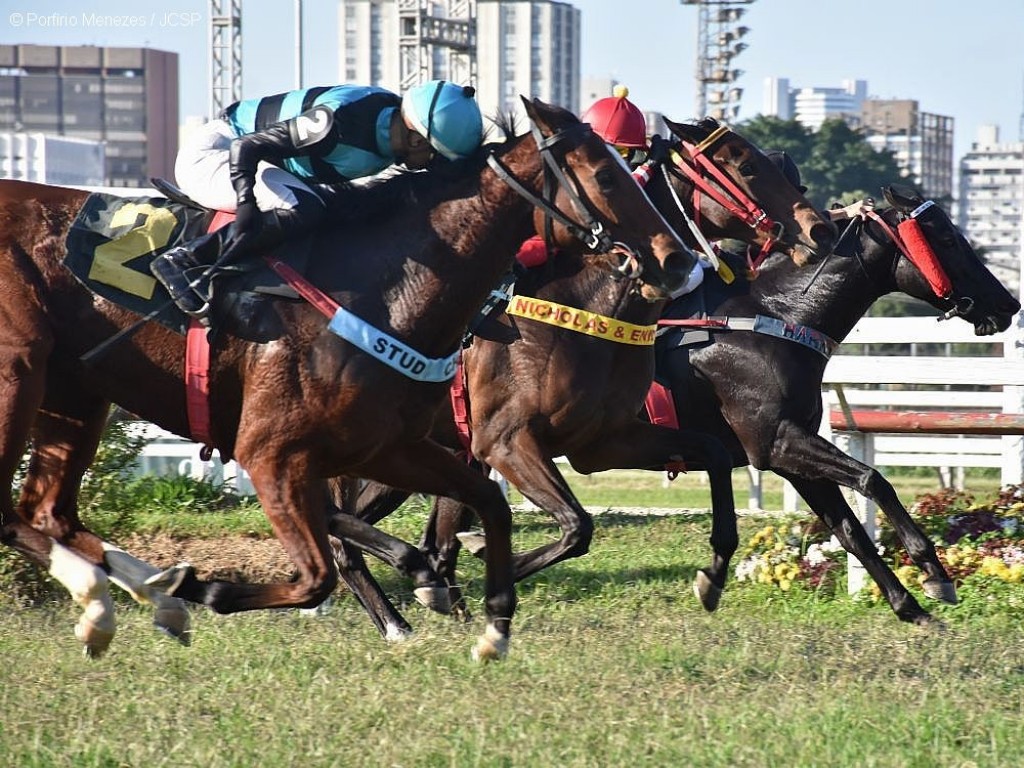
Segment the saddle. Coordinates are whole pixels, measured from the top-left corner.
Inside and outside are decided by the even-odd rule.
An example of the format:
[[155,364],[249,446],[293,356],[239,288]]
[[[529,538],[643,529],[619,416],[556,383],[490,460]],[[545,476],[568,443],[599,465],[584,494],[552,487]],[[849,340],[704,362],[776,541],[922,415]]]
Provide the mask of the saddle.
[[[226,214],[203,207],[165,179],[152,179],[152,183],[165,197],[125,197],[97,192],[90,194],[75,217],[66,239],[65,266],[92,292],[143,317],[152,314],[156,321],[184,336],[192,320],[173,303],[164,288],[151,274],[148,267],[154,258],[171,248],[190,241],[223,223]],[[260,259],[251,258],[244,265],[228,267],[212,276],[211,325],[247,340],[263,342],[279,337],[283,331],[274,313],[264,310],[270,299],[300,300],[300,296]],[[275,249],[274,255],[300,274],[307,273],[312,238],[305,237]]]

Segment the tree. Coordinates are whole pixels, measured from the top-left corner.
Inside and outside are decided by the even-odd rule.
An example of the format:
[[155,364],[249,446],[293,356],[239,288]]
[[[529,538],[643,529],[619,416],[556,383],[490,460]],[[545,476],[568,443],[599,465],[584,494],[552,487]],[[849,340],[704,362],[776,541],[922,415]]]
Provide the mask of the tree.
[[808,187],[806,195],[817,207],[825,208],[838,201],[848,203],[868,196],[880,200],[882,186],[907,179],[890,151],[875,151],[862,135],[840,119],[827,119],[816,133],[796,120],[782,120],[776,117],[759,116],[740,124],[738,132],[764,150],[785,150],[800,167],[802,183]]

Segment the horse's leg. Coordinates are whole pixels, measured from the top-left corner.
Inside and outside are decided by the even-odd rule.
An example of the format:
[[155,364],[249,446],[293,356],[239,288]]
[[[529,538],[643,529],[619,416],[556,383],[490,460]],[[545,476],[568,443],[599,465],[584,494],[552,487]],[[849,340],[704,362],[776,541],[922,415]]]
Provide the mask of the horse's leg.
[[485,592],[485,608],[488,621],[487,629],[473,650],[474,657],[479,659],[500,658],[507,652],[510,625],[516,602],[514,581],[512,575],[511,536],[511,512],[499,486],[469,467],[448,451],[432,441],[425,440],[396,448],[367,466],[363,473],[391,486],[411,489],[436,496],[447,496],[463,502],[475,511],[483,523],[488,542],[486,559]]
[[[424,553],[429,563],[438,575],[448,586],[452,614],[465,621],[470,620],[470,614],[456,576],[458,555],[463,543],[460,536],[469,530],[475,518],[474,511],[463,503],[444,497],[436,497],[429,518],[419,545],[420,551]],[[473,549],[474,556],[485,557],[485,549],[480,545]],[[474,533],[474,541],[479,545],[485,538]]]
[[154,627],[185,645],[189,644],[190,617],[184,602],[146,586],[145,580],[159,573],[159,569],[134,557],[97,536],[84,526],[78,514],[78,494],[83,475],[93,461],[107,419],[108,402],[89,397],[77,390],[72,391],[50,386],[34,427],[33,452],[19,502],[19,513],[37,529],[55,538],[84,558],[108,572],[111,581],[127,591],[138,603],[154,605]]
[[934,621],[933,617],[922,608],[880,556],[874,544],[843,497],[838,485],[828,480],[811,480],[782,472],[776,469],[779,474],[789,480],[815,513],[822,519],[846,550],[858,559],[879,587],[895,613],[901,620],[924,626]]
[[[412,579],[415,585],[413,594],[422,605],[441,613],[448,614],[451,608],[447,585],[443,584],[429,566],[423,553],[411,545],[376,528],[368,522],[344,512],[335,512],[330,519],[330,533],[344,542],[350,543],[371,554]],[[360,561],[347,557],[346,569],[348,573],[342,572],[343,577],[352,573],[352,569],[359,568]],[[362,586],[368,586],[372,577],[366,570],[363,562]]]
[[[345,540],[331,535],[331,545],[340,576],[386,641],[398,642],[412,634],[412,628],[384,592],[369,570],[361,551]],[[348,478],[333,478],[328,481],[332,502],[329,512],[332,529],[335,516],[350,515],[358,511],[354,509],[361,501],[361,491],[355,486],[364,481]],[[385,491],[392,490],[378,483],[366,482],[366,484]]]
[[234,583],[220,580],[204,581],[198,579],[191,565],[181,564],[147,580],[147,584],[176,597],[206,605],[218,613],[226,613],[282,607],[316,607],[331,594],[337,583],[338,574],[328,536],[326,510],[328,501],[325,481],[315,477],[308,453],[296,451],[283,455],[254,453],[254,457],[245,464],[274,533],[295,567],[297,576],[291,581],[260,584]]
[[[8,292],[0,306],[0,485],[9,489],[43,400],[46,383],[47,362],[52,346],[47,324],[28,297],[30,293]],[[16,513],[10,491],[0,492],[0,540],[45,569],[68,590],[74,600],[83,607],[83,613],[75,627],[75,634],[89,657],[100,656],[109,646],[115,631],[115,617],[106,574],[99,568],[31,526],[31,520],[19,509]],[[26,275],[25,284],[32,284],[33,278]]]
[[900,501],[894,488],[877,470],[854,459],[820,436],[795,428],[785,430],[784,437],[772,451],[771,469],[803,477],[828,481],[850,488],[875,502],[889,520],[911,558],[926,575],[924,590],[932,598],[955,604],[957,599],[954,585],[940,561],[933,543],[914,521]]
[[[339,479],[329,480],[334,509],[330,523],[331,533],[335,538],[358,544],[359,548],[373,555],[412,580],[414,584],[414,596],[424,606],[441,613],[449,614],[451,605],[448,589],[428,563],[424,554],[410,544],[376,529],[372,526],[397,509],[412,494],[372,480]],[[351,588],[360,590],[356,597],[367,607],[367,599],[390,618],[401,618],[367,569],[361,557],[353,557],[351,552],[339,552],[346,563],[338,563],[341,574]],[[370,589],[375,595],[361,590]]]
[[616,468],[661,469],[667,464],[681,461],[689,467],[707,471],[711,494],[712,526],[710,541],[713,553],[711,566],[699,570],[694,585],[694,592],[706,610],[716,610],[727,579],[729,563],[739,544],[732,479],[732,458],[721,442],[711,435],[690,430],[676,430],[637,419],[618,430],[590,443],[584,451],[573,452],[569,457],[575,468],[587,473]]
[[[593,533],[593,519],[578,501],[546,450],[528,429],[516,431],[507,442],[499,442],[489,446],[484,459],[488,465],[494,467],[528,499],[554,517],[561,529],[560,539],[514,556],[514,577],[517,582],[560,561],[587,554]],[[491,543],[488,539],[484,553],[489,552]]]
[[336,562],[341,576],[357,600],[369,616],[386,642],[400,642],[412,635],[413,629],[387,597],[376,580],[369,571],[362,552],[344,539],[335,539],[332,543]]

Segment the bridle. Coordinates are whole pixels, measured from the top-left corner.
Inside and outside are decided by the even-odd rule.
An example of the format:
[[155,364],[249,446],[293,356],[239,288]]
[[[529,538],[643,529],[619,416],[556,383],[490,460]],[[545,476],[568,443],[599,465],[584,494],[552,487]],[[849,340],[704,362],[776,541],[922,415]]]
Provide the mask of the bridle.
[[682,148],[689,154],[688,160],[680,153],[674,153],[672,163],[662,163],[662,170],[667,182],[670,174],[693,185],[693,219],[688,215],[670,183],[669,187],[677,205],[702,247],[711,248],[702,234],[698,236],[700,221],[701,193],[716,202],[753,229],[769,235],[755,258],[748,249],[747,258],[750,269],[754,274],[784,235],[783,224],[774,221],[762,207],[728,177],[709,155],[708,150],[721,139],[731,132],[727,126],[719,126],[697,145],[681,141]]
[[[907,215],[897,210],[898,222],[894,228],[876,210],[866,210],[855,217],[837,240],[829,256],[835,252],[849,233],[861,229],[867,220],[872,220],[893,243],[899,255],[911,263],[925,279],[937,298],[954,302],[952,308],[939,317],[941,321],[957,316],[966,317],[974,307],[975,301],[969,297],[952,298],[953,288],[952,282],[923,232],[917,217],[936,204],[928,199]],[[859,265],[866,276],[871,279],[859,248],[853,250]],[[827,256],[819,266],[805,288],[804,293],[828,261]],[[900,260],[894,258],[890,271],[894,276]]]
[[[493,152],[487,156],[487,163],[501,179],[522,197],[545,213],[545,242],[551,243],[552,220],[557,220],[589,250],[599,254],[619,254],[619,263],[615,270],[617,277],[633,280],[639,278],[643,271],[643,266],[636,252],[626,244],[612,239],[601,222],[576,192],[580,182],[576,179],[570,180],[554,152],[555,147],[566,144],[562,156],[581,144],[593,133],[589,123],[577,123],[562,129],[548,137],[544,137],[537,125],[531,119],[531,131],[544,164],[544,186],[542,196],[536,195],[513,175]],[[559,187],[567,194],[578,222],[559,209],[554,201]]]
[[916,267],[928,283],[934,294],[940,299],[953,301],[953,307],[939,317],[943,320],[958,316],[966,318],[973,309],[975,302],[971,297],[963,296],[954,299],[952,282],[925,236],[917,217],[936,204],[929,199],[920,205],[907,215],[901,214],[900,221],[894,229],[874,211],[867,211],[864,215],[872,220],[891,238],[900,254]]

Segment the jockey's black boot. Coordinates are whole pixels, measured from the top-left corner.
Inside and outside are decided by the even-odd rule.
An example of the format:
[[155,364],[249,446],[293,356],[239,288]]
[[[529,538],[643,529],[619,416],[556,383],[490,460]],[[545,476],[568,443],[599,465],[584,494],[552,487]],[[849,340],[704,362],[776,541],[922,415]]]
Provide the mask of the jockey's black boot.
[[214,275],[209,268],[215,264],[219,267],[237,263],[253,253],[264,252],[283,243],[286,239],[304,234],[314,227],[323,217],[324,205],[317,197],[299,190],[292,190],[299,203],[294,208],[266,211],[260,213],[260,226],[255,233],[242,233],[240,237],[234,237],[233,226],[228,226],[170,250],[155,258],[149,269],[168,291],[175,303],[187,314],[203,319],[210,311],[211,279]]
[[174,302],[187,314],[200,318],[205,317],[209,310],[209,284],[204,272],[219,259],[231,228],[223,227],[215,232],[204,235],[188,243],[169,250],[155,258],[150,265],[150,271],[167,290]]

